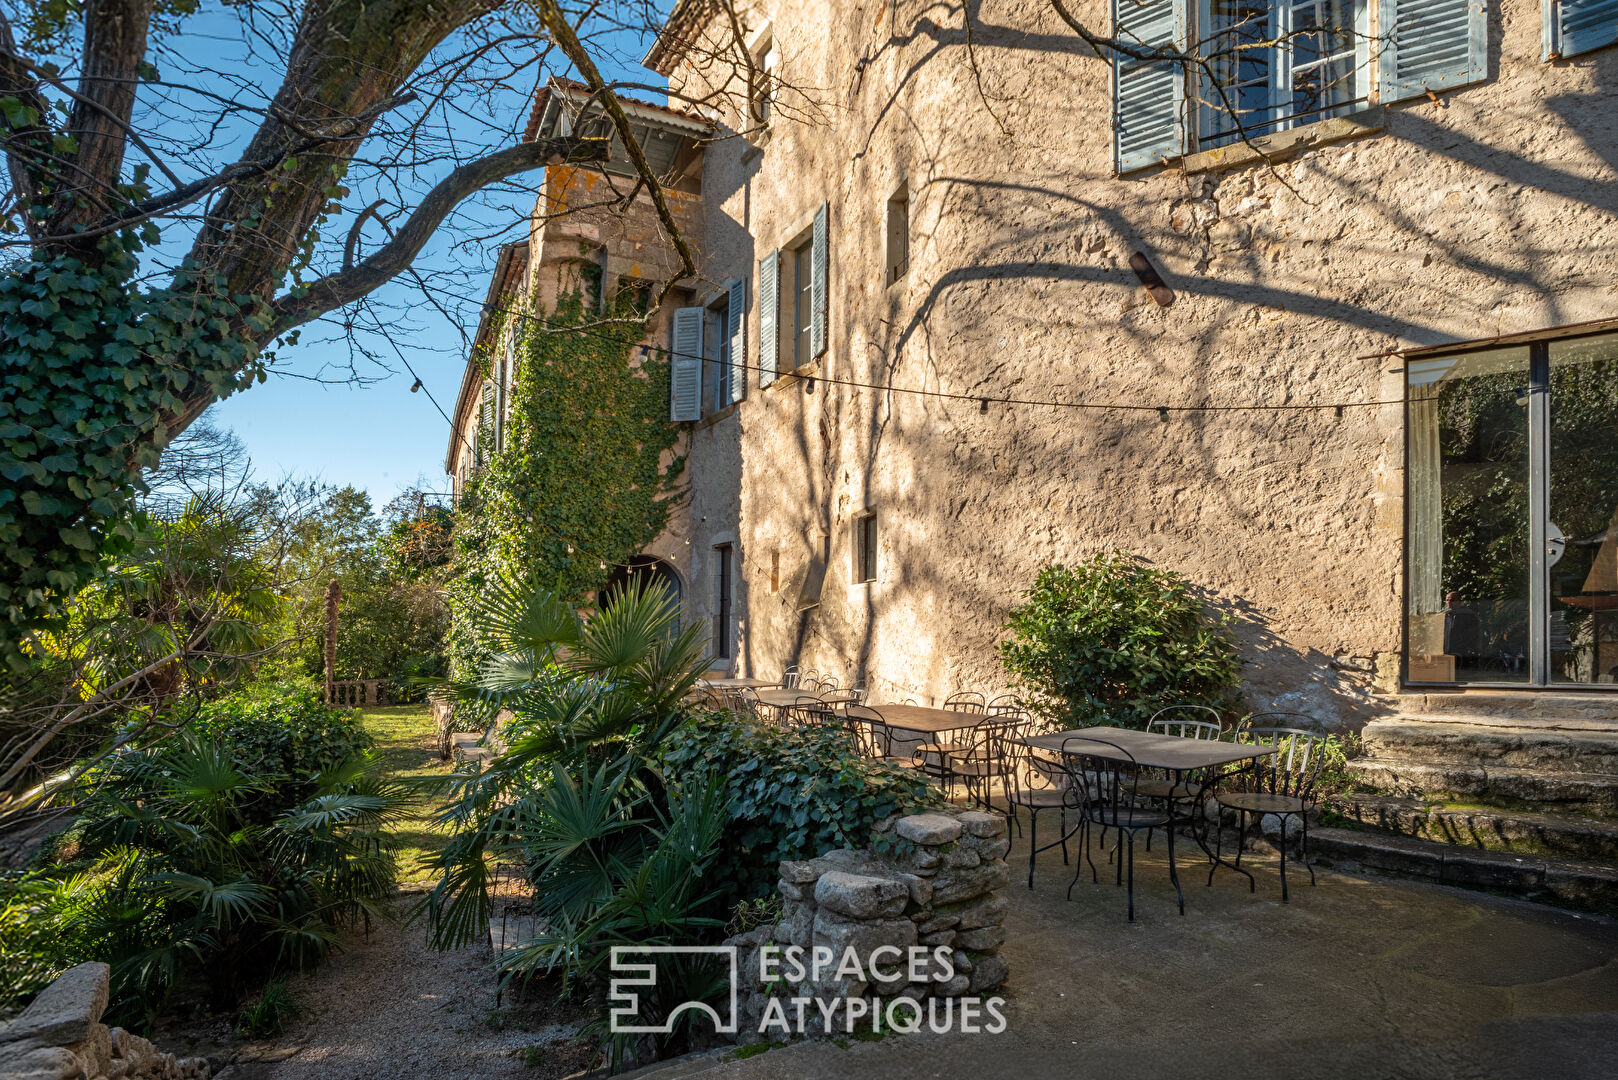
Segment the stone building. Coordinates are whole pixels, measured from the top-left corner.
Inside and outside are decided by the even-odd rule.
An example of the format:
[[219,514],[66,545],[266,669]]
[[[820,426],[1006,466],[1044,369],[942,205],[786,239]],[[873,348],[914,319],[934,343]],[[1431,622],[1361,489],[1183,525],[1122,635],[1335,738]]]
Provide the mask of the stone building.
[[[1096,58],[1049,0],[995,0],[972,14],[911,2],[736,4],[758,76],[716,65],[706,53],[724,9],[706,0],[680,0],[646,62],[693,99],[719,79],[754,78],[752,101],[723,114],[632,104],[657,146],[702,273],[654,332],[677,352],[671,415],[686,419],[688,499],[646,558],[680,583],[686,619],[712,625],[715,655],[737,674],[773,677],[794,663],[870,686],[872,700],[936,701],[955,688],[1004,689],[995,647],[1005,615],[1042,565],[1121,547],[1190,577],[1239,620],[1250,703],[1358,724],[1385,708],[1378,693],[1426,685],[1611,688],[1618,665],[1618,533],[1606,537],[1618,506],[1618,315],[1618,48],[1618,7],[1609,0],[1337,0],[1233,6],[1154,0],[1121,6],[1121,38],[1276,41],[1193,79],[1171,64]],[[623,216],[549,218],[544,208],[582,198],[601,173],[550,168],[527,246],[507,252],[490,293],[538,304],[568,260],[601,259],[612,284],[655,280],[670,255],[646,204]],[[502,366],[468,368],[448,464],[463,479],[481,446],[498,446]],[[528,134],[574,131],[586,94],[559,82],[542,92]],[[1081,24],[1105,30],[1114,14],[1101,0],[1066,5]]]

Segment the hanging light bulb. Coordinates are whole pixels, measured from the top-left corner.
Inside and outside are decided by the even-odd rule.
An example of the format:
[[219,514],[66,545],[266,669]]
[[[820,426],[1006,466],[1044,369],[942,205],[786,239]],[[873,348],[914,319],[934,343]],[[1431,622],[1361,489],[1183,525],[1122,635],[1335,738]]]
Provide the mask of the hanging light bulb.
[[415,393],[421,390],[423,385],[419,378],[417,378],[410,387],[410,392]]

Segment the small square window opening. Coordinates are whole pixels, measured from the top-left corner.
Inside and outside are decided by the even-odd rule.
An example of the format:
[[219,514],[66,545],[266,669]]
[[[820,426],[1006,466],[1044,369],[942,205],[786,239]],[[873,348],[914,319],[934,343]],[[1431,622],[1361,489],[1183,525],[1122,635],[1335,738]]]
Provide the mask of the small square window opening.
[[877,579],[878,539],[877,517],[875,513],[871,512],[856,518],[854,523],[855,529],[855,583],[873,582]]
[[887,203],[884,284],[890,286],[901,280],[907,275],[909,262],[909,227],[910,207],[908,185],[902,185]]

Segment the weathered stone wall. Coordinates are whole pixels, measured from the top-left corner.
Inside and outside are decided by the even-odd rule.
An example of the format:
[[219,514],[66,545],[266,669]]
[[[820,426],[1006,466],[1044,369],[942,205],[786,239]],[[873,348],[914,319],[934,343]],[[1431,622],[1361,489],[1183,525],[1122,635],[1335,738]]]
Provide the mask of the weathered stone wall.
[[[1004,689],[994,647],[1006,612],[1042,565],[1121,546],[1189,576],[1241,619],[1250,701],[1348,721],[1371,711],[1369,670],[1400,650],[1403,459],[1402,377],[1386,349],[1556,325],[1618,313],[1611,269],[1618,245],[1618,49],[1542,64],[1538,0],[1490,2],[1490,78],[1446,96],[1374,111],[1362,138],[1305,149],[1287,162],[1196,174],[1164,168],[1120,179],[1111,174],[1109,76],[1042,0],[990,0],[974,11],[975,77],[959,14],[908,0],[892,4],[755,1],[741,9],[750,29],[770,18],[784,81],[804,89],[759,150],[738,137],[709,144],[703,168],[706,278],[757,277],[757,259],[796,237],[823,199],[831,204],[829,350],[808,374],[761,390],[753,373],[746,400],[691,439],[689,530],[667,546],[689,549],[689,617],[710,619],[713,590],[703,563],[720,535],[735,536],[740,570],[735,608],[745,673],[774,676],[789,662],[868,680],[874,700],[937,700],[954,688]],[[991,404],[828,385],[825,378],[970,395],[1158,405],[1395,402],[1309,412],[1130,413]],[[910,273],[891,287],[883,281],[884,206],[901,183],[911,191]],[[881,538],[877,582],[852,582],[852,518],[875,510]],[[823,535],[831,538],[828,576],[819,607],[799,612],[796,585]],[[1151,304],[1126,263],[1135,250],[1148,253],[1179,297],[1168,309]],[[1091,27],[1108,23],[1103,0],[1072,5]],[[757,303],[749,314],[750,363],[756,363]]]
[[[740,947],[738,999],[741,1007],[740,1042],[783,1033],[760,1027],[772,997],[780,1000],[785,1015],[795,1016],[792,999],[868,999],[878,1011],[896,996],[921,1001],[987,994],[1004,984],[1010,972],[1000,954],[1007,901],[995,895],[1011,878],[1004,858],[1009,846],[1004,817],[973,811],[911,815],[888,822],[881,828],[898,840],[899,853],[881,856],[869,851],[837,850],[811,860],[781,863],[778,890],[784,907],[780,921],[729,939],[725,944]],[[784,981],[772,988],[761,976],[761,952],[792,946],[807,950],[826,947],[839,962],[846,953],[857,957],[863,974],[896,976],[885,981],[822,972],[819,980]],[[947,966],[931,955],[926,966],[910,966],[904,958],[916,947],[945,951]],[[807,1009],[807,1034],[823,1034],[824,1020]],[[874,951],[889,949],[872,965]]]
[[69,970],[38,995],[22,1014],[0,1027],[0,1080],[206,1080],[211,1069],[205,1058],[179,1058],[161,1051],[147,1040],[100,1022],[109,997],[109,967],[102,963],[84,963]]

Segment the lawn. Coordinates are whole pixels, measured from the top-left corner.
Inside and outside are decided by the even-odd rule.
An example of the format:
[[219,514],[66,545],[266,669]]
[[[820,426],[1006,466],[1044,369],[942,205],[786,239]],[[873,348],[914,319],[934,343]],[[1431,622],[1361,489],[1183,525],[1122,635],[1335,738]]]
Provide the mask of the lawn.
[[[445,775],[450,766],[439,759],[434,744],[435,732],[428,705],[423,704],[364,709],[361,714],[363,724],[375,741],[379,768],[394,779],[406,782],[420,778]],[[410,889],[430,885],[437,876],[424,865],[424,857],[441,847],[449,832],[432,824],[433,802],[425,799],[391,831],[396,847],[401,888]]]

